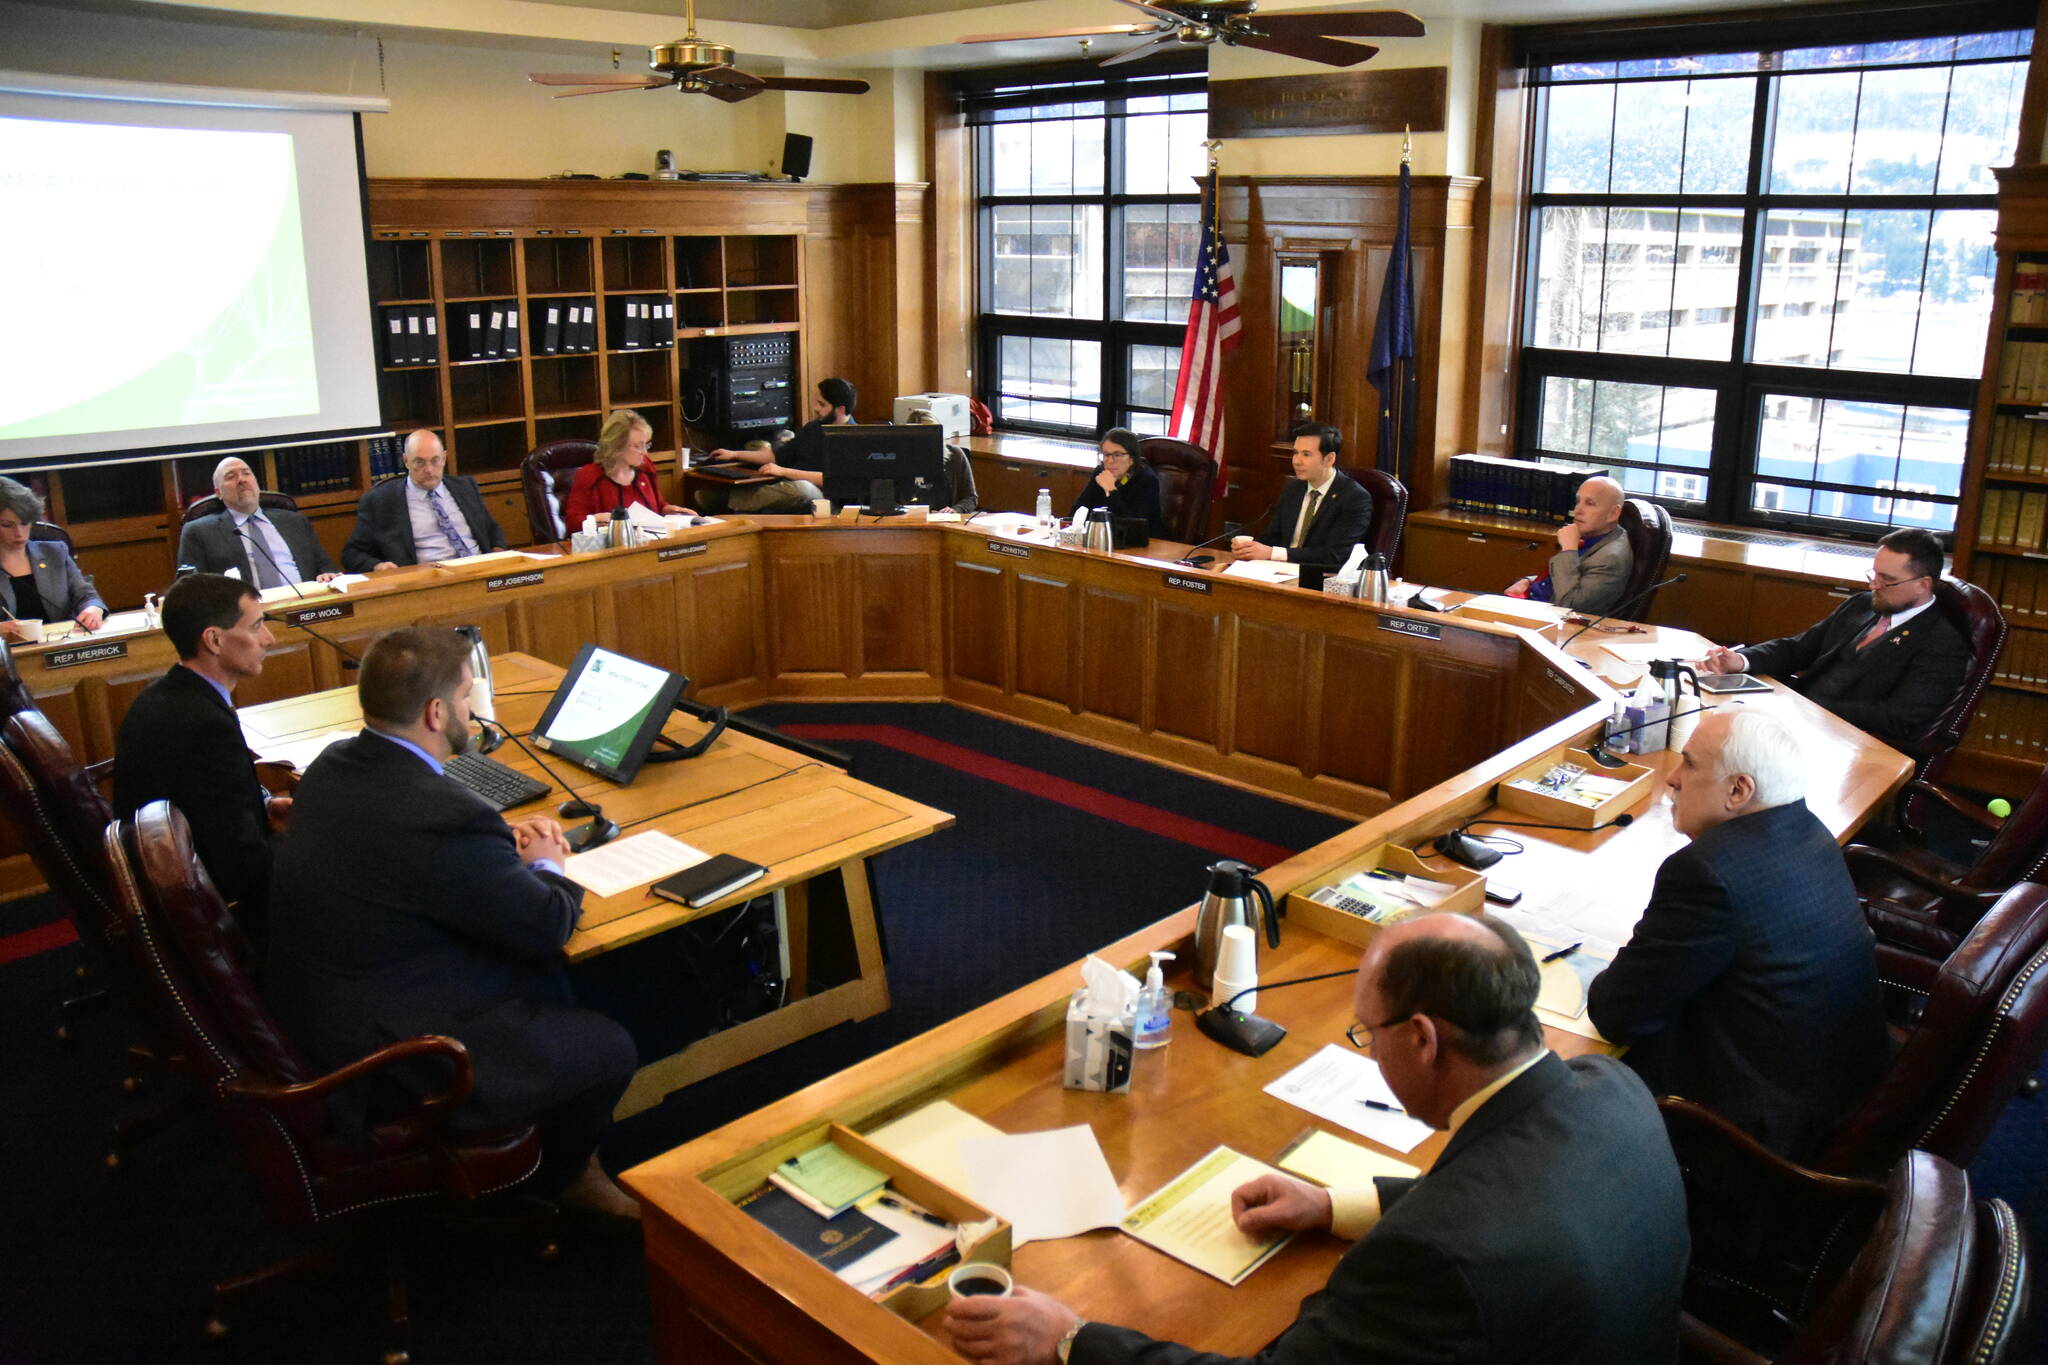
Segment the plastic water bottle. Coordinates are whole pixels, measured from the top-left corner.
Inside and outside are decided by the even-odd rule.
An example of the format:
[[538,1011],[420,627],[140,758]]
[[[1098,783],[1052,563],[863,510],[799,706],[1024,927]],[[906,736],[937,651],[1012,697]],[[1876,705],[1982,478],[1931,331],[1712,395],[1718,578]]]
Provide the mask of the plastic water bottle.
[[1035,510],[1036,524],[1040,530],[1050,530],[1055,523],[1051,496],[1048,488],[1042,488],[1037,491]]

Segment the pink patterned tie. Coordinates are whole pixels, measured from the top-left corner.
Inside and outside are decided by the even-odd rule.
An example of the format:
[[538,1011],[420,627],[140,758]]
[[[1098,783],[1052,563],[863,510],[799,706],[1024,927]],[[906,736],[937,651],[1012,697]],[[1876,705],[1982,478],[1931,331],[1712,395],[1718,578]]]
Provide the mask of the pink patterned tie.
[[1890,629],[1892,619],[1890,615],[1886,615],[1879,618],[1865,635],[1858,642],[1857,646],[1859,650],[1866,647],[1885,634]]

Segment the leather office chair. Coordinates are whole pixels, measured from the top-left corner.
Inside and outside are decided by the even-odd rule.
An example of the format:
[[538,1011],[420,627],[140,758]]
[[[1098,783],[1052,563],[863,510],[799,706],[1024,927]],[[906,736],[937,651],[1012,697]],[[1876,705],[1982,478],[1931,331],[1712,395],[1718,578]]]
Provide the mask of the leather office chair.
[[1650,619],[1656,594],[1647,590],[1664,578],[1672,546],[1673,526],[1669,513],[1660,505],[1645,499],[1625,499],[1621,511],[1620,528],[1630,544],[1633,565],[1622,599],[1627,604],[1625,614],[1629,619],[1645,621]]
[[[277,1224],[324,1234],[312,1250],[216,1284],[210,1334],[226,1332],[224,1312],[239,1295],[335,1262],[349,1251],[383,1250],[392,1280],[392,1342],[386,1361],[406,1359],[403,1284],[395,1252],[397,1220],[437,1203],[467,1204],[522,1183],[538,1166],[541,1143],[532,1125],[480,1133],[450,1131],[450,1118],[473,1085],[468,1053],[457,1040],[439,1036],[405,1038],[329,1073],[311,1064],[279,1026],[261,997],[226,906],[197,860],[183,815],[160,800],[106,829],[103,844],[118,911],[110,935],[135,972],[146,1004],[165,1030],[175,1036],[216,1103]],[[448,1067],[447,1088],[420,1101],[414,1111],[361,1137],[341,1130],[325,1101],[337,1091],[395,1065],[435,1057]]]
[[571,483],[577,471],[594,461],[597,443],[589,439],[565,438],[551,441],[530,452],[521,462],[521,481],[534,544],[554,543],[567,539],[569,531],[561,517]]
[[1339,469],[1362,486],[1373,501],[1373,516],[1363,543],[1369,553],[1380,553],[1391,570],[1397,565],[1397,555],[1403,534],[1410,498],[1405,484],[1391,473],[1375,468],[1360,467]]
[[1965,638],[1971,657],[1962,683],[1947,705],[1921,730],[1896,746],[1918,761],[1914,777],[1924,783],[1939,783],[1967,730],[1983,692],[1992,677],[2006,639],[2007,625],[1994,599],[1975,585],[1946,576],[1937,578],[1934,587],[1934,608],[1943,612]]
[[[225,511],[225,504],[218,494],[208,493],[194,499],[185,507],[180,524]],[[281,492],[266,490],[259,493],[259,508],[298,511],[299,507],[294,496]]]
[[[1925,1149],[1959,1165],[1968,1165],[2009,1101],[2033,1076],[2048,1045],[2048,908],[2048,885],[2029,882],[2013,887],[1977,923],[1931,981],[1925,1007],[1886,1072],[1866,1096],[1841,1119],[1813,1165],[1822,1170],[1854,1174],[1882,1170],[1911,1148]],[[1880,944],[1879,975],[1891,979],[1886,950]]]
[[1188,442],[1160,436],[1142,437],[1139,454],[1159,478],[1163,518],[1169,538],[1186,543],[1198,543],[1206,538],[1215,468],[1211,454]]
[[1938,1156],[1911,1151],[1895,1163],[1882,1181],[1834,1177],[1799,1168],[1767,1150],[1718,1115],[1687,1100],[1659,1101],[1685,1179],[1693,1244],[1680,1327],[1683,1360],[1731,1365],[2016,1365],[2023,1348],[2031,1275],[2019,1224],[2003,1201],[1973,1201],[1966,1173]]
[[[1893,983],[1924,994],[1938,971],[1975,924],[2005,891],[2019,882],[2041,879],[2048,866],[2048,768],[2041,770],[2032,791],[2003,822],[1979,806],[1929,782],[1911,781],[1893,807],[1898,816],[1884,846],[1853,844],[1844,852],[1870,925],[1878,939]],[[1951,863],[1925,848],[1910,811],[1937,803],[1990,831],[1991,837],[1973,865]]]
[[9,643],[0,638],[0,720],[22,712],[38,709],[36,700],[27,688],[13,662]]
[[29,540],[58,541],[69,550],[75,549],[72,537],[67,530],[55,523],[46,521],[36,521],[31,525]]

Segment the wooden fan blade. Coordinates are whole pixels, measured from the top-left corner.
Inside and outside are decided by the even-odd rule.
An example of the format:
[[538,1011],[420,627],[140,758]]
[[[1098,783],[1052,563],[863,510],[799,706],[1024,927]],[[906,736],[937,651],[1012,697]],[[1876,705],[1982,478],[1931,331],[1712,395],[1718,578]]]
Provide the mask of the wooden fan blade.
[[529,81],[544,85],[568,85],[588,87],[613,86],[622,88],[649,87],[668,83],[668,77],[645,74],[614,73],[529,73]]
[[1341,37],[1419,37],[1425,35],[1425,26],[1419,18],[1405,11],[1385,10],[1365,13],[1298,12],[1257,15],[1251,22],[1261,32],[1276,36],[1295,36],[1301,34]]
[[1227,44],[1247,47],[1337,67],[1353,66],[1371,58],[1380,50],[1375,46],[1305,34],[1281,36],[1226,34],[1223,39]]
[[1119,0],[1119,2],[1177,26],[1186,21],[1189,16],[1148,3],[1143,0]]
[[585,89],[564,91],[553,95],[556,99],[608,93],[620,93],[666,87],[670,83],[666,81],[656,81],[647,85],[610,85]]
[[764,84],[761,78],[731,66],[705,68],[689,74],[696,79],[712,84],[751,88],[760,87]]
[[710,84],[703,87],[703,92],[723,102],[736,103],[752,98],[765,92],[766,85],[748,85]]
[[1162,34],[1154,38],[1108,58],[1097,64],[1104,67],[1133,61],[1150,54],[1159,47],[1176,41],[1172,34]]
[[765,77],[762,84],[769,90],[804,91],[824,93],[861,94],[867,93],[871,88],[868,82],[855,79]]
[[1159,32],[1160,26],[1155,24],[1123,24],[1051,30],[1023,31],[972,35],[954,40],[962,44],[1073,38],[1088,36],[1126,36]]

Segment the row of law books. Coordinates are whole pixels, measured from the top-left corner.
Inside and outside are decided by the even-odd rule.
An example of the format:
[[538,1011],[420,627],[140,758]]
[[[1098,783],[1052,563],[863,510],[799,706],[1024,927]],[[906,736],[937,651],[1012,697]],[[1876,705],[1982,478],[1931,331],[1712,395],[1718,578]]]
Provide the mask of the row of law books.
[[2048,342],[2008,341],[2001,350],[1995,401],[2019,404],[2048,404]]
[[1968,748],[2021,760],[2031,765],[2048,765],[2048,707],[2034,694],[1993,688],[1984,691],[1966,738]]
[[279,491],[295,496],[317,493],[352,490],[356,485],[357,462],[355,441],[339,441],[290,448],[276,451],[276,486]]
[[1984,490],[1977,531],[1976,547],[1997,551],[2020,552],[2044,550],[2044,533],[2048,533],[2048,490],[2027,490],[1986,486]]
[[1451,458],[1449,497],[1453,510],[1534,519],[1559,524],[1571,517],[1579,487],[1587,478],[1610,473],[1607,468],[1545,463],[1476,454],[1461,454]]
[[2010,624],[2039,626],[2048,625],[2048,562],[1996,556],[1981,558],[1973,564],[1972,581],[1996,601]]
[[2048,423],[2022,417],[2000,416],[1994,420],[1987,456],[1986,472],[1992,474],[2048,476]]
[[2011,325],[2048,325],[2048,260],[2021,260],[2016,263],[2012,290],[2009,298],[2007,323]]
[[2048,688],[2048,632],[2024,630],[2009,631],[1994,676],[1998,682]]

